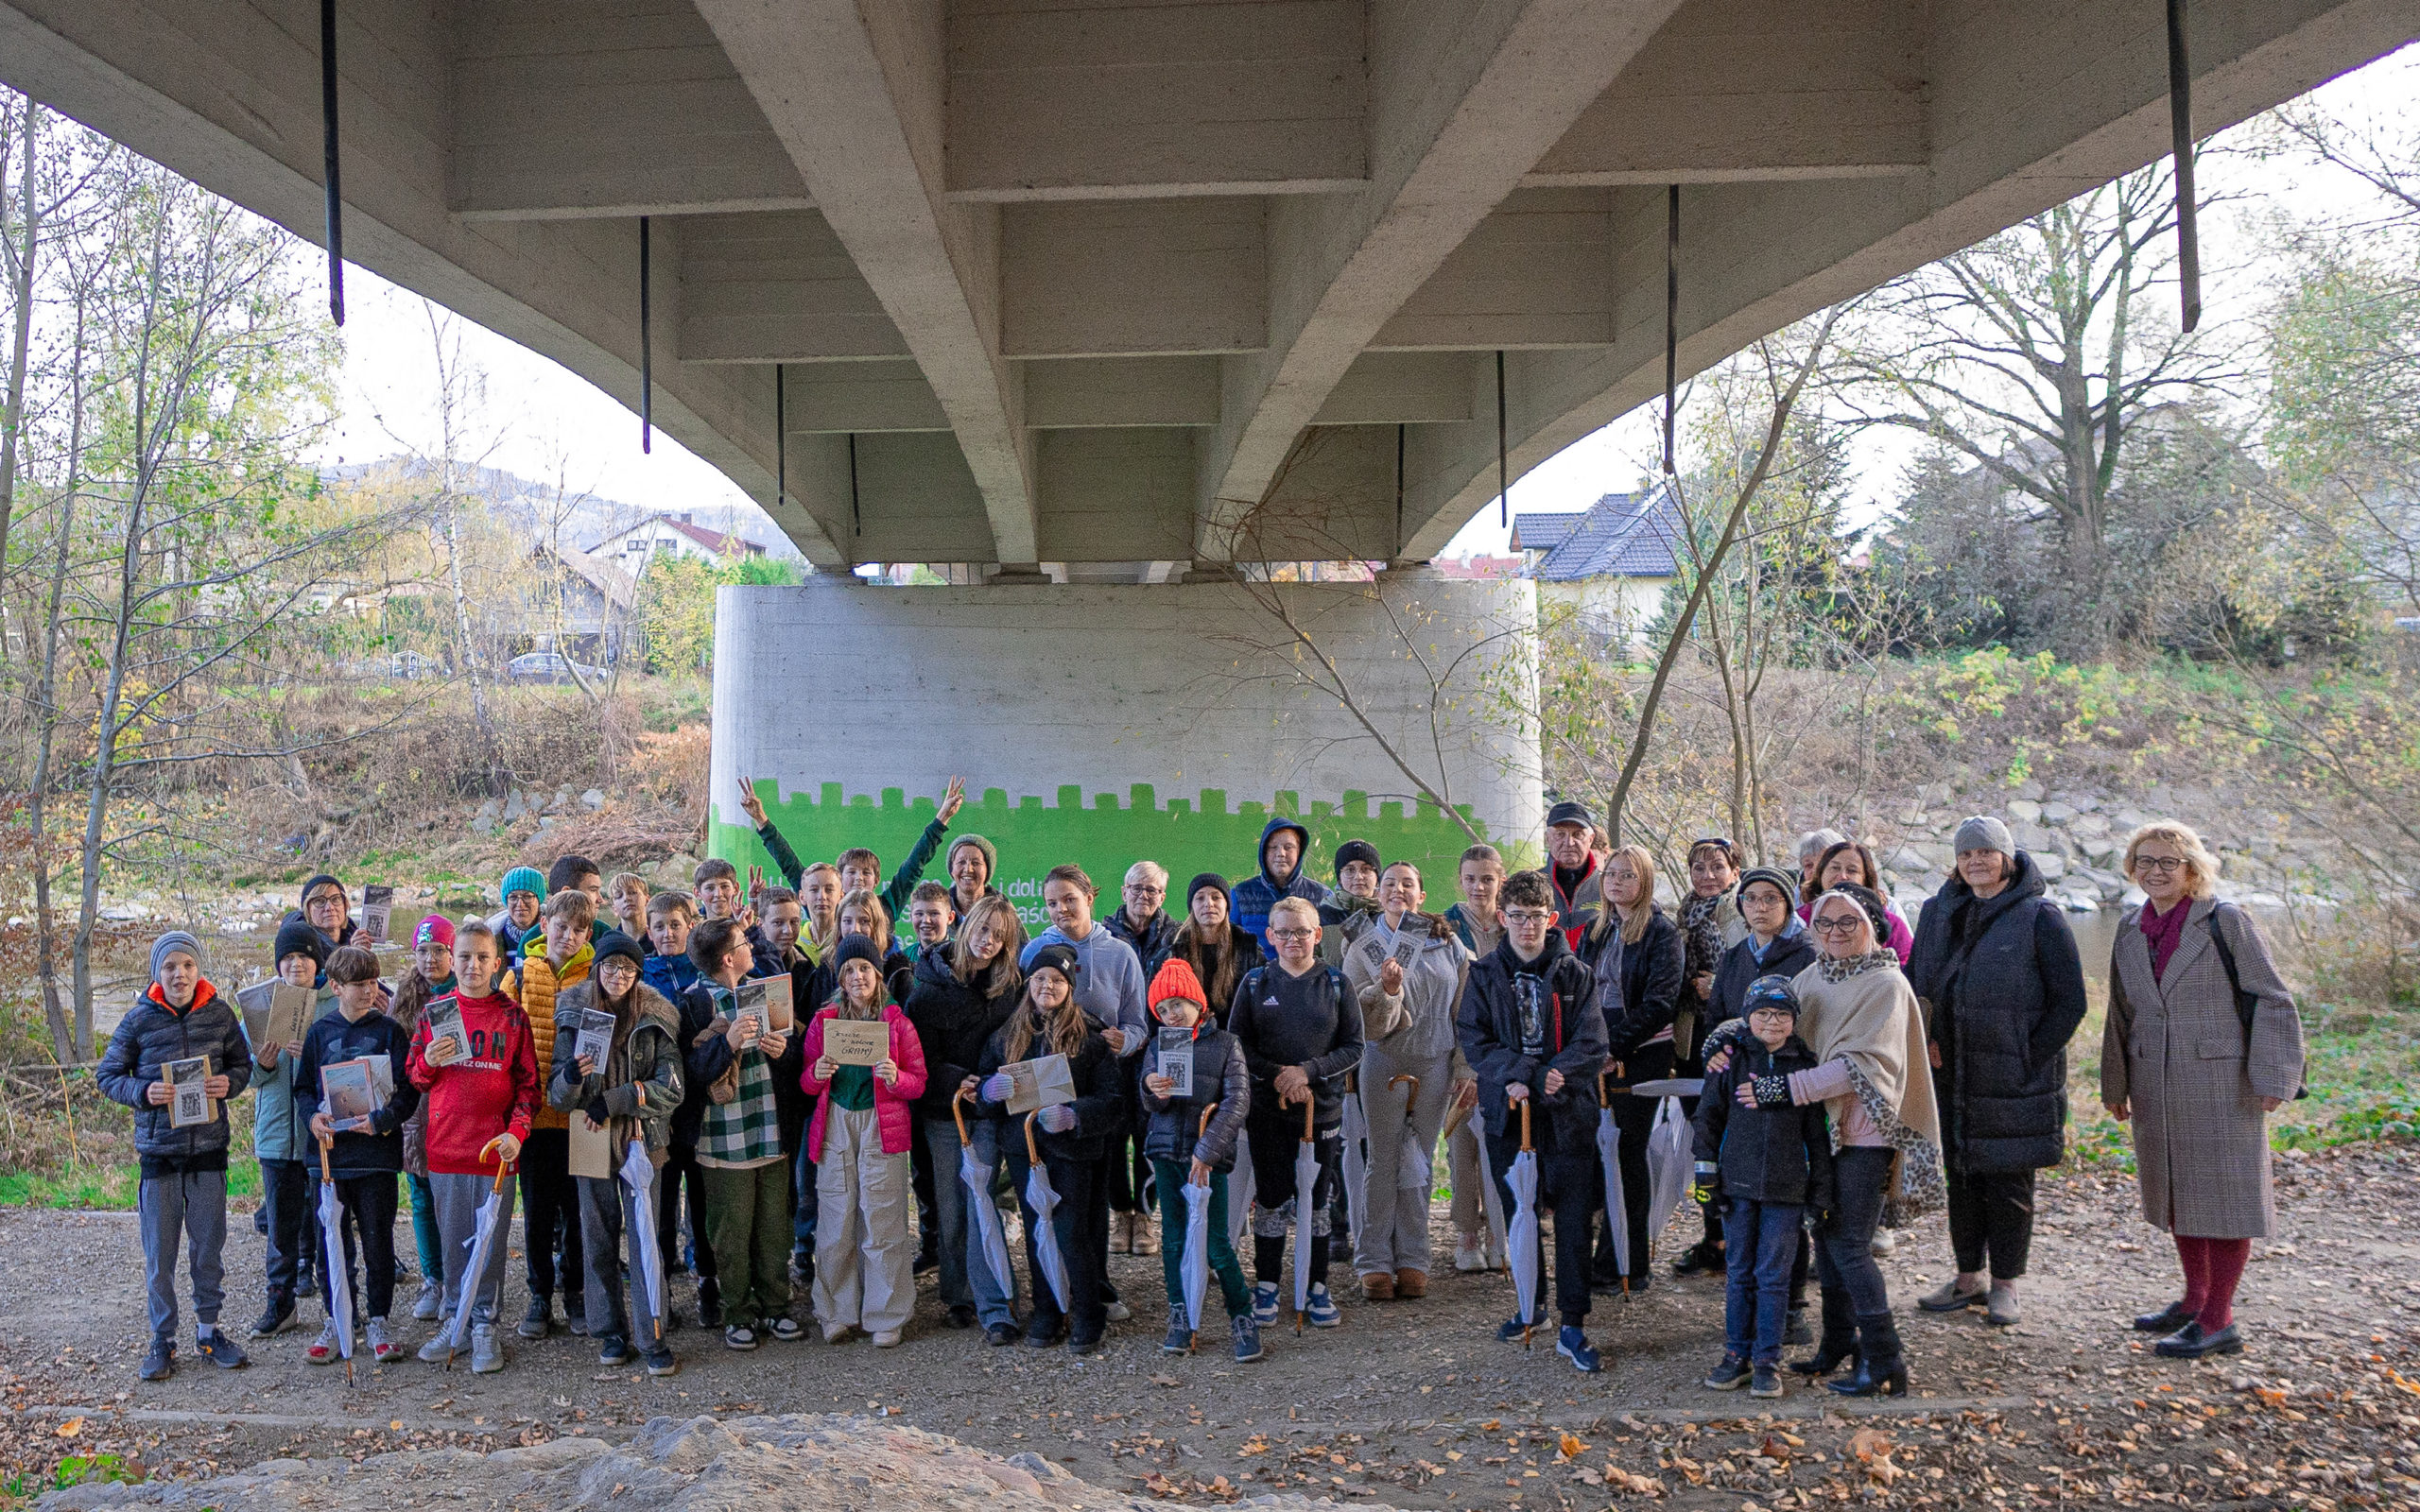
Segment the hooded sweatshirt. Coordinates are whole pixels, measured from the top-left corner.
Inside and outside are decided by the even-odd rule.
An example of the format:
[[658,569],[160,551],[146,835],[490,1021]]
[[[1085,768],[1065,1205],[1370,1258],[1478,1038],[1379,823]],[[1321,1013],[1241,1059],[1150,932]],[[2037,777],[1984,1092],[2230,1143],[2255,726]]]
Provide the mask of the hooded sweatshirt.
[[[511,998],[493,989],[484,997],[469,997],[458,991],[432,1004],[412,1036],[407,1064],[410,1083],[425,1093],[428,1167],[432,1175],[492,1175],[493,1166],[481,1164],[481,1152],[497,1135],[509,1131],[526,1142],[541,1098],[541,1081],[527,1017]],[[442,1067],[430,1066],[424,1057],[432,1037],[432,1019],[441,1003],[458,1005],[467,1043],[460,1057]]]
[[340,1010],[316,1019],[304,1039],[293,1092],[293,1106],[309,1140],[308,1121],[321,1109],[320,1073],[324,1067],[349,1060],[385,1058],[394,1091],[387,1105],[372,1113],[370,1129],[340,1131],[335,1136],[330,1153],[331,1175],[343,1177],[400,1172],[404,1166],[403,1125],[417,1109],[422,1095],[407,1078],[409,1035],[390,1018],[373,1009],[355,1021],[347,1019]]
[[1054,926],[1031,940],[1020,954],[1020,967],[1028,971],[1035,956],[1048,944],[1063,945],[1076,953],[1078,971],[1072,982],[1073,995],[1085,1012],[1105,1027],[1121,1029],[1126,1040],[1125,1058],[1134,1056],[1150,1036],[1150,1021],[1146,1008],[1147,981],[1142,964],[1133,948],[1097,919],[1083,940],[1075,939]]
[[[1567,948],[1561,931],[1548,931],[1539,955],[1524,962],[1509,938],[1470,969],[1457,1019],[1457,1041],[1481,1085],[1478,1108],[1490,1135],[1501,1137],[1516,1125],[1506,1093],[1511,1084],[1524,1085],[1547,1115],[1547,1128],[1532,1128],[1533,1141],[1543,1148],[1550,1140],[1572,1151],[1591,1146],[1598,1109],[1596,1076],[1607,1057],[1606,1033],[1591,969]],[[1543,1077],[1549,1068],[1563,1073],[1564,1084],[1557,1093],[1546,1093]]]
[[683,1099],[684,1084],[679,1016],[672,1004],[642,982],[621,1006],[607,1062],[583,1078],[577,1066],[577,1015],[600,1005],[594,978],[565,988],[556,1000],[557,1027],[546,1091],[548,1104],[567,1117],[578,1113],[602,1123],[612,1134],[612,1164],[617,1173],[632,1139],[641,1140],[652,1161],[661,1165],[669,1140],[671,1120]]
[[[1237,927],[1256,936],[1266,954],[1273,959],[1276,953],[1266,933],[1270,912],[1283,897],[1299,897],[1317,905],[1329,904],[1329,890],[1307,875],[1302,868],[1308,855],[1309,836],[1305,827],[1291,817],[1280,816],[1269,819],[1260,837],[1256,875],[1236,885],[1232,892],[1231,919]],[[1300,852],[1294,871],[1282,880],[1271,873],[1268,859],[1269,844],[1277,833],[1289,831],[1295,835]]]

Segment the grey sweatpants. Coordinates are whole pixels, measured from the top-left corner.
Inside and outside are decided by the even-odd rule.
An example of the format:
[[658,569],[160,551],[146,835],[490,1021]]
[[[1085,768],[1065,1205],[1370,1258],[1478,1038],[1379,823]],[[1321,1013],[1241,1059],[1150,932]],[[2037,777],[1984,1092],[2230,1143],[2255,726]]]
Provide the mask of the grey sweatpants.
[[[1430,1269],[1429,1213],[1434,1178],[1406,1185],[1403,1156],[1408,1140],[1433,1157],[1445,1110],[1453,1091],[1448,1057],[1441,1055],[1428,1061],[1408,1061],[1374,1051],[1364,1053],[1359,1084],[1369,1128],[1365,1188],[1357,1210],[1355,1272],[1362,1276]],[[1418,1077],[1416,1099],[1410,1084],[1394,1081],[1399,1073]]]
[[[630,1187],[617,1177],[596,1178],[576,1177],[585,1270],[583,1281],[587,1327],[592,1337],[617,1337],[646,1352],[660,1344],[654,1310],[649,1307],[647,1280],[639,1273],[638,1225],[653,1223],[653,1211],[640,1213]],[[624,1234],[633,1236],[627,1269],[623,1259]],[[627,1275],[630,1306],[626,1309],[623,1294]],[[653,1208],[653,1187],[648,1203]]]
[[[429,1179],[441,1238],[447,1259],[441,1317],[451,1318],[461,1307],[470,1252],[477,1233],[477,1212],[493,1189],[493,1177],[476,1174],[432,1173]],[[516,1183],[508,1180],[503,1187],[499,1224],[505,1231],[496,1236],[472,1298],[472,1327],[493,1327],[500,1308]]]
[[226,1172],[216,1171],[147,1177],[138,1184],[138,1217],[146,1263],[148,1321],[155,1337],[173,1337],[180,1317],[175,1287],[178,1249],[181,1238],[187,1251],[196,1319],[202,1326],[216,1326],[223,1304],[222,1251],[226,1233]]

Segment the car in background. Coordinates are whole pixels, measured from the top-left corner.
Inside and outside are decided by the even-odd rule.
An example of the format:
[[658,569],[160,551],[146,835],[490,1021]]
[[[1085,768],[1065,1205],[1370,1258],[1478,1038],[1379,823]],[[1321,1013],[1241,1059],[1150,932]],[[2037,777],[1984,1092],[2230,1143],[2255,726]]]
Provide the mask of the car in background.
[[514,659],[506,665],[506,677],[510,681],[535,683],[571,683],[577,681],[601,682],[609,676],[605,668],[576,662],[556,652],[533,652]]

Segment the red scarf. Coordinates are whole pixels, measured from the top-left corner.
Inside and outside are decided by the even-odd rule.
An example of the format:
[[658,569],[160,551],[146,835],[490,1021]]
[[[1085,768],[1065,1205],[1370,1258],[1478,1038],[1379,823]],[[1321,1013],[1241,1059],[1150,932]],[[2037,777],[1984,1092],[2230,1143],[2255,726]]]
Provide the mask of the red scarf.
[[2148,943],[2155,983],[2163,979],[2165,969],[2181,943],[2193,901],[2189,896],[2180,900],[2168,916],[2162,917],[2147,900],[2138,918],[2138,924]]

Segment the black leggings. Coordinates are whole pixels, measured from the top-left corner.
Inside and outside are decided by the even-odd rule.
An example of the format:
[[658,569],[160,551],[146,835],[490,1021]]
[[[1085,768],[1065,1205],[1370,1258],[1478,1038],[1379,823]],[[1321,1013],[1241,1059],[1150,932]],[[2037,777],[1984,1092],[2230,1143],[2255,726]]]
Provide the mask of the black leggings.
[[[1255,1184],[1254,1272],[1258,1284],[1278,1286],[1281,1296],[1290,1296],[1290,1283],[1285,1263],[1287,1233],[1263,1234],[1260,1229],[1274,1226],[1273,1215],[1289,1199],[1297,1196],[1294,1165],[1300,1147],[1300,1121],[1289,1121],[1289,1125],[1246,1125]],[[1311,1220],[1312,1233],[1306,1255],[1309,1284],[1324,1285],[1327,1276],[1332,1236],[1317,1232],[1337,1185],[1341,1151],[1340,1125],[1315,1131],[1314,1146],[1318,1167],[1306,1214],[1298,1204],[1298,1215]]]
[[1994,1280],[2014,1280],[2026,1274],[2034,1209],[2035,1175],[2034,1171],[1946,1174],[1948,1225],[1959,1271],[1971,1274],[1984,1270],[1987,1262]]
[[1871,1244],[1878,1223],[1894,1152],[1883,1147],[1849,1146],[1835,1155],[1836,1209],[1832,1224],[1820,1239],[1816,1255],[1818,1278],[1824,1292],[1844,1294],[1858,1316],[1888,1313],[1890,1306],[1885,1280],[1872,1254]]

